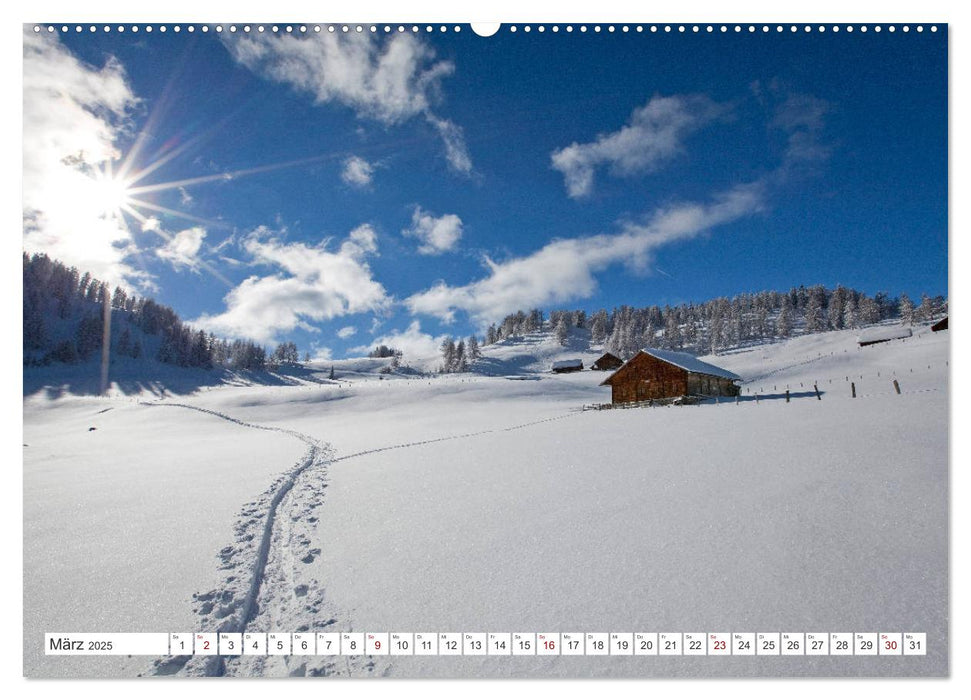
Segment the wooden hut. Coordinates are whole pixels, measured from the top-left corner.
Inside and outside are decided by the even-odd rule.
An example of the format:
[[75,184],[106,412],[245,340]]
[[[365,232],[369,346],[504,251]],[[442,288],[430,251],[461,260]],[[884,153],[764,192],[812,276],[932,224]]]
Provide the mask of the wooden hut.
[[611,386],[613,404],[667,399],[690,395],[701,396],[738,396],[741,390],[736,382],[742,379],[733,373],[700,360],[687,353],[649,348],[640,351],[603,382],[600,386]]
[[595,370],[603,371],[619,369],[624,363],[622,359],[611,353],[607,352],[594,362],[590,369]]
[[569,359],[569,360],[554,361],[551,366],[551,372],[556,373],[563,373],[581,371],[583,370],[583,363],[581,359]]
[[930,326],[930,327],[933,332],[937,332],[945,330],[948,330],[948,316],[944,317]]

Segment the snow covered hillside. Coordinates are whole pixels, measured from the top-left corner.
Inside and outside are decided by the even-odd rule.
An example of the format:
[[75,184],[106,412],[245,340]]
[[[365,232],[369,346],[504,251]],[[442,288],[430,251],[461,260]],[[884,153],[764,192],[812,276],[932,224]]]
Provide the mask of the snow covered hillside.
[[[920,330],[913,337],[859,349],[853,331],[834,331],[703,359],[745,378],[739,403],[584,412],[582,406],[610,401],[604,373],[549,374],[551,361],[579,357],[587,367],[600,355],[575,331],[565,347],[542,335],[486,346],[474,373],[432,376],[385,374],[361,364],[321,364],[293,385],[225,386],[178,397],[79,398],[41,392],[25,398],[25,670],[29,676],[158,674],[448,676],[944,675],[947,671],[947,601],[948,335]],[[242,627],[256,631],[915,631],[929,634],[926,657],[412,657],[239,657],[217,664],[185,659],[43,657],[39,641],[45,631],[209,631]]]

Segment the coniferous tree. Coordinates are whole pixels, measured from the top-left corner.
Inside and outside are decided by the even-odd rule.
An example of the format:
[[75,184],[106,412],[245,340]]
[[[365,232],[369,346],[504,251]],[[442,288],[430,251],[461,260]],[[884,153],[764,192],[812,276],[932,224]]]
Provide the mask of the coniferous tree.
[[846,329],[856,328],[858,326],[857,317],[857,310],[855,301],[852,299],[848,299],[844,306],[842,320],[842,327]]
[[498,341],[498,335],[497,330],[495,324],[490,324],[486,332],[485,345],[492,345]]
[[278,364],[284,365],[296,365],[299,361],[299,353],[296,344],[291,341],[287,341],[278,345],[272,356],[272,360]]
[[478,340],[474,334],[469,336],[466,345],[466,351],[468,359],[470,363],[474,362],[481,357],[481,353]]
[[129,327],[126,326],[119,336],[116,350],[118,355],[125,356],[130,356],[132,351],[131,333]]
[[816,296],[811,296],[807,302],[805,309],[805,321],[807,331],[811,333],[822,331],[825,327],[824,323],[823,310],[821,302]]
[[931,320],[935,314],[934,305],[932,299],[925,293],[921,295],[921,302],[915,312],[915,317],[918,321],[923,322]]
[[443,341],[440,348],[443,360],[442,371],[448,373],[454,371],[456,355],[456,348],[454,340],[451,336],[447,336]]
[[913,303],[906,293],[901,293],[899,300],[899,315],[902,321],[903,322],[909,325],[913,325],[915,318],[915,308]]
[[781,338],[788,338],[793,330],[792,307],[790,297],[786,296],[783,301],[781,309],[776,319],[775,328],[776,335]]
[[843,328],[844,308],[847,302],[847,294],[846,289],[839,284],[830,297],[827,316],[828,326],[835,330]]
[[[665,330],[664,335],[666,348],[679,351],[683,349],[683,341],[680,327],[678,325],[676,316],[668,310],[665,311]],[[632,356],[631,352],[628,356]]]
[[602,344],[606,341],[608,330],[607,322],[608,322],[606,310],[601,309],[592,316],[590,325],[591,331],[591,339],[594,344]]
[[857,311],[857,320],[860,325],[867,325],[876,323],[881,319],[879,305],[876,300],[869,297],[863,296],[860,301],[859,307]]
[[76,335],[76,346],[78,355],[83,359],[87,358],[92,352],[101,348],[103,337],[104,322],[102,315],[90,315],[83,318],[80,323]]

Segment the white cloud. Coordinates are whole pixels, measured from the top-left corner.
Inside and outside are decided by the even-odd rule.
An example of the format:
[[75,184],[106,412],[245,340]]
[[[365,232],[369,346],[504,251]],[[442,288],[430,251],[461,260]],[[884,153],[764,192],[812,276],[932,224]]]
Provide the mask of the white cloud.
[[472,167],[461,128],[433,113],[433,106],[441,90],[442,79],[454,72],[454,64],[445,60],[436,60],[434,50],[426,43],[410,34],[396,34],[389,38],[372,37],[368,32],[356,33],[321,33],[303,37],[289,34],[224,35],[224,40],[234,59],[259,75],[286,84],[311,95],[317,103],[337,103],[353,108],[358,115],[389,125],[395,125],[422,115],[439,133],[445,147],[447,161],[454,170],[468,175]]
[[375,166],[359,156],[351,156],[344,161],[341,173],[341,179],[347,184],[355,187],[364,188],[372,182]]
[[339,329],[337,333],[338,337],[342,339],[346,339],[356,334],[357,328],[353,326],[346,326]]
[[322,346],[315,343],[311,343],[311,349],[310,353],[312,362],[324,362],[332,360],[332,349],[328,347]]
[[310,322],[328,320],[349,314],[383,309],[391,301],[383,286],[374,280],[366,257],[377,252],[376,234],[370,226],[365,224],[354,229],[335,251],[329,251],[326,240],[317,246],[285,242],[280,234],[261,227],[244,238],[241,245],[254,261],[277,269],[272,275],[249,277],[225,295],[226,311],[215,315],[205,314],[192,322],[215,332],[234,337],[244,337],[267,343],[279,334],[298,327],[310,331],[317,331]]
[[563,174],[569,196],[575,198],[587,196],[592,192],[597,167],[606,166],[614,176],[625,176],[653,171],[682,152],[682,142],[688,135],[726,113],[726,107],[700,95],[666,97],[655,96],[644,106],[634,110],[627,124],[617,131],[598,135],[595,141],[581,144],[576,142],[551,154],[552,167]]
[[422,332],[419,320],[413,320],[406,330],[394,330],[384,335],[374,338],[369,345],[363,345],[352,348],[348,352],[363,354],[382,344],[402,351],[406,362],[410,361],[434,358],[438,357],[441,344],[446,335],[435,336]]
[[[199,252],[206,234],[206,229],[197,226],[179,232],[169,237],[165,244],[155,251],[156,255],[172,264],[175,269],[186,267],[193,270],[197,270],[200,263]],[[151,230],[160,230],[157,227]]]
[[411,226],[401,232],[404,236],[416,238],[420,243],[417,251],[424,255],[435,255],[454,250],[463,233],[463,224],[461,218],[454,214],[447,214],[437,217],[416,205],[413,213]]
[[518,309],[547,306],[592,296],[597,289],[596,274],[615,264],[625,264],[637,270],[645,270],[652,260],[654,250],[666,244],[696,237],[716,226],[759,211],[763,205],[763,183],[757,182],[736,187],[716,197],[709,204],[685,204],[658,210],[643,223],[623,223],[620,233],[596,235],[582,238],[554,240],[532,254],[500,263],[487,259],[488,276],[463,286],[450,286],[441,282],[406,299],[405,303],[411,313],[431,315],[450,323],[457,311],[465,311],[480,325],[500,319],[504,315]]
[[138,101],[128,83],[121,63],[109,56],[101,68],[85,64],[72,55],[53,34],[35,34],[29,27],[23,38],[23,172],[24,250],[45,253],[105,280],[134,286],[147,281],[147,275],[135,271],[125,260],[136,249],[127,228],[105,211],[108,198],[103,179],[100,183],[97,176],[120,157],[117,143],[130,127],[128,114]]

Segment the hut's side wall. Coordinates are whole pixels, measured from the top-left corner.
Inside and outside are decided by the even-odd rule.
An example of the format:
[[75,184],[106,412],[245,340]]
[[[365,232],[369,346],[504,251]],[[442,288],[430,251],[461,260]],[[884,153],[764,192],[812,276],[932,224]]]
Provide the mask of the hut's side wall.
[[722,378],[718,378],[718,383],[719,395],[731,397],[739,395],[741,390],[739,386],[735,384],[732,380]]
[[644,354],[636,357],[627,363],[621,375],[614,378],[611,383],[613,403],[625,403],[682,396],[688,393],[688,372],[648,355]]
[[708,396],[737,396],[740,392],[740,387],[731,380],[714,376],[689,373],[687,378],[688,394]]

